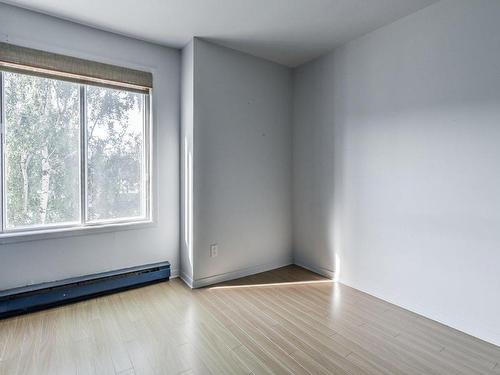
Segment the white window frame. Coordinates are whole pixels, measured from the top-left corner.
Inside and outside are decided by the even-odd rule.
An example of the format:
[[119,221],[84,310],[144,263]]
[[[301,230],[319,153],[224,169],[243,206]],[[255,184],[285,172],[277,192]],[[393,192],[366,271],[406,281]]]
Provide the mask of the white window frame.
[[[109,219],[91,221],[87,219],[87,168],[88,160],[87,156],[86,95],[88,84],[79,84],[80,98],[80,176],[79,184],[80,196],[80,216],[78,222],[48,224],[8,229],[5,224],[6,212],[5,162],[6,158],[5,151],[5,120],[4,71],[0,68],[0,198],[0,244],[87,234],[123,230],[138,229],[150,227],[154,224],[152,208],[152,138],[152,89],[144,93],[144,109],[143,132],[144,142],[142,164],[144,175],[142,186],[145,196],[141,201],[145,215],[140,217]],[[125,91],[130,91],[125,88],[116,88]],[[50,79],[60,80],[56,76]]]

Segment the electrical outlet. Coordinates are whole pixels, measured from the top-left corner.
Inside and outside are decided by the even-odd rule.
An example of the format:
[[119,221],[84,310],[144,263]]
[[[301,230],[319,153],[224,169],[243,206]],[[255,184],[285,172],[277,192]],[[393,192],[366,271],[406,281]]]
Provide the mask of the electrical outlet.
[[210,246],[210,257],[217,257],[218,253],[218,246],[217,244],[213,244],[211,245]]

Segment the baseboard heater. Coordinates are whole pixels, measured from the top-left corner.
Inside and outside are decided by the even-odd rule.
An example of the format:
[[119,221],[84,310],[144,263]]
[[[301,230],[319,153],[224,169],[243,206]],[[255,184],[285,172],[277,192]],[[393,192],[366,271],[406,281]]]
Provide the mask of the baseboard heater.
[[168,281],[170,277],[170,266],[169,261],[147,265],[69,279],[26,287],[0,291],[0,319],[13,316],[92,298],[163,281]]

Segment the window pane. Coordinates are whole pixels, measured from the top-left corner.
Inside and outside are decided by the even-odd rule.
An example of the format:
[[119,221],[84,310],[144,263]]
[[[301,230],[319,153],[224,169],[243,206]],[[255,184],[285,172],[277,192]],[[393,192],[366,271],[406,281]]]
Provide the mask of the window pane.
[[78,221],[80,216],[80,145],[79,85],[55,80],[13,73],[4,73],[5,123],[6,136],[5,141],[5,162],[6,228],[17,228],[25,226],[40,226]]
[[89,221],[94,221],[141,217],[145,217],[144,148],[144,95],[130,92],[99,87],[87,86],[87,140],[88,144],[87,189],[87,217]]

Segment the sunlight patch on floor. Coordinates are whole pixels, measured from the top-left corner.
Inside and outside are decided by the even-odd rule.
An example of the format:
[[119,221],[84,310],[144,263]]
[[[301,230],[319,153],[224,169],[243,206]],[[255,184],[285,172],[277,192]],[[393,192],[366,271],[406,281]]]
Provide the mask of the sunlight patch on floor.
[[209,290],[225,289],[248,288],[266,287],[285,286],[301,285],[314,284],[320,284],[331,283],[329,284],[336,282],[333,280],[328,279],[324,280],[315,280],[307,281],[285,282],[266,283],[258,284],[254,284],[236,285],[218,286],[210,287]]

